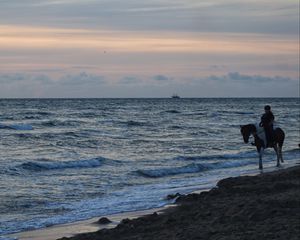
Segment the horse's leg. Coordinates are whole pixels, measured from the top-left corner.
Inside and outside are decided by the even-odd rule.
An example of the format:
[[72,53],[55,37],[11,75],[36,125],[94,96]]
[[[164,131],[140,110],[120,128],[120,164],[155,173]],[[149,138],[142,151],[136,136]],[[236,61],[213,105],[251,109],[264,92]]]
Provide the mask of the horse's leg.
[[276,153],[277,159],[277,167],[281,166],[280,165],[280,160],[279,162],[280,159],[279,148],[276,143],[275,145],[274,143],[274,147],[273,147]]
[[279,146],[278,148],[280,159],[282,163],[284,162],[282,152],[282,146]]
[[278,150],[280,159],[282,163],[284,162],[282,153],[282,149],[285,137],[285,133],[281,130],[283,129],[277,128],[276,130],[277,134],[276,132],[278,146]]
[[259,154],[259,169],[262,170],[263,169],[262,158],[263,152],[263,148],[261,146],[257,146],[257,151]]

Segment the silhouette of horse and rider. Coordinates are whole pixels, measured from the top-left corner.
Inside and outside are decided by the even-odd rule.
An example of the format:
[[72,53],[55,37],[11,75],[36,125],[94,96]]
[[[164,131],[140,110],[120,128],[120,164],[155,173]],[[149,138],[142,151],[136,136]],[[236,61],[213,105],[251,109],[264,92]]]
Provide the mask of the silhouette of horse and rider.
[[251,144],[257,147],[257,151],[259,154],[259,169],[263,169],[262,158],[264,148],[272,148],[275,150],[277,157],[277,166],[280,166],[280,161],[283,162],[282,152],[282,148],[285,137],[284,131],[279,127],[274,129],[273,126],[275,117],[274,116],[269,105],[264,106],[265,113],[262,116],[259,125],[252,124],[242,125],[241,128],[241,133],[243,137],[244,142],[248,144],[250,135],[254,136],[254,143]]

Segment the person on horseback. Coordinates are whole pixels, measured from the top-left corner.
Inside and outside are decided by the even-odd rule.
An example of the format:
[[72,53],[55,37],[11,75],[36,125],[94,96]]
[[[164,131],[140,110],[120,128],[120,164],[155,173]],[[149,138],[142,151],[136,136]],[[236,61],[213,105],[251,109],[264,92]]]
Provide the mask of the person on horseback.
[[267,104],[264,108],[265,112],[262,116],[261,118],[261,122],[260,122],[259,126],[263,127],[265,132],[267,143],[268,146],[272,146],[273,141],[272,137],[273,133],[273,123],[275,118],[271,110],[271,107],[268,105]]

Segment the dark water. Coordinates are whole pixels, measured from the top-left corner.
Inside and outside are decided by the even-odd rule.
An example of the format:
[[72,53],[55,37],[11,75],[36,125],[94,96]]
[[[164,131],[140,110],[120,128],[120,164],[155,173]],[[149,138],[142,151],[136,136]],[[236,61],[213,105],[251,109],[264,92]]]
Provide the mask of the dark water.
[[[263,106],[268,103],[272,106],[277,125],[283,128],[286,133],[284,148],[285,166],[294,165],[300,158],[297,147],[300,142],[299,107],[299,99],[290,99],[66,99],[0,100],[0,236],[9,233],[48,226],[55,224],[69,222],[107,214],[144,209],[161,206],[167,203],[166,196],[171,193],[187,193],[197,189],[212,187],[218,179],[228,176],[257,172],[258,164],[256,150],[251,146],[243,143],[239,128],[239,124],[257,123],[263,111]],[[275,154],[270,150],[266,150],[263,163],[266,168],[275,166]]]

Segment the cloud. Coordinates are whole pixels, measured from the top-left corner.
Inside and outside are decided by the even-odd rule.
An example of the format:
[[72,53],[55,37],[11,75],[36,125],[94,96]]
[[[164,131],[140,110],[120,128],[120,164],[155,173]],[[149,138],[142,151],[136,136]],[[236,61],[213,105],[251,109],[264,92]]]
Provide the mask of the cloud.
[[67,85],[79,85],[102,84],[106,83],[103,76],[101,76],[85,73],[87,72],[82,72],[76,75],[66,75],[61,77],[58,81],[60,84]]
[[277,76],[273,77],[258,75],[250,75],[242,74],[238,72],[230,72],[226,75],[220,76],[212,75],[204,79],[206,80],[210,80],[224,82],[238,82],[247,84],[260,83],[284,82],[292,81],[294,80],[288,77]]
[[166,76],[162,75],[157,75],[153,77],[154,80],[161,81],[166,81],[170,80],[170,78]]
[[159,74],[151,77],[147,76],[138,76],[140,77],[134,76],[128,76],[122,77],[120,81],[118,82],[121,84],[147,84],[152,83],[154,82],[149,82],[154,80],[158,83],[165,83],[173,79],[169,77],[164,75]]
[[26,74],[16,73],[12,73],[14,74],[1,74],[0,77],[0,83],[12,83],[26,80],[26,79],[30,78],[30,76]]
[[213,70],[221,70],[226,68],[228,66],[224,65],[217,65],[215,64],[210,66],[209,65],[208,69]]
[[124,78],[123,76],[119,82],[121,84],[137,84],[141,82],[141,81],[138,77],[132,76],[125,76]]
[[50,68],[37,68],[28,70],[28,72],[37,73],[62,73],[66,71],[66,69],[64,68],[54,68],[48,67]]
[[175,92],[184,97],[297,97],[299,94],[299,79],[295,78],[279,76],[271,76],[255,74],[244,74],[236,71],[218,75],[211,75],[204,77],[185,76],[173,78],[160,74],[154,75],[150,73],[138,75],[129,75],[124,74],[123,77],[119,75],[114,76],[108,75],[100,75],[96,73],[84,72],[73,73],[57,76],[59,75],[19,73],[8,73],[0,75],[0,97],[68,97],[169,97]]
[[51,84],[53,83],[52,79],[48,76],[43,74],[38,74],[40,75],[32,76],[31,75],[31,79],[35,82],[39,82],[43,84]]
[[46,1],[40,1],[34,4],[34,6],[42,6],[59,5],[79,4],[90,3],[97,1],[95,0],[84,0],[86,1],[78,0],[48,0]]
[[93,85],[102,84],[106,83],[106,82],[103,76],[102,76],[91,74],[85,72],[81,72],[77,74],[70,74],[64,75],[58,78],[51,78],[50,76],[43,74],[36,74],[18,73],[4,74],[0,75],[0,83],[13,84],[17,82],[22,82],[25,84],[35,83],[61,85]]
[[[234,0],[205,0],[201,1],[189,0],[182,1],[178,0],[159,0],[147,2],[148,1],[132,0],[121,1],[113,0],[108,1],[88,0],[28,0],[24,1],[16,0],[11,0],[7,1],[1,1],[0,16],[0,22],[3,24],[18,24],[48,26],[53,25],[61,27],[66,26],[74,28],[74,26],[83,28],[135,30],[173,30],[181,32],[191,31],[200,32],[249,32],[288,33],[297,34],[299,25],[298,20],[299,11],[298,10],[299,5],[297,1],[267,0],[245,2]],[[55,21],[52,19],[55,15]]]

